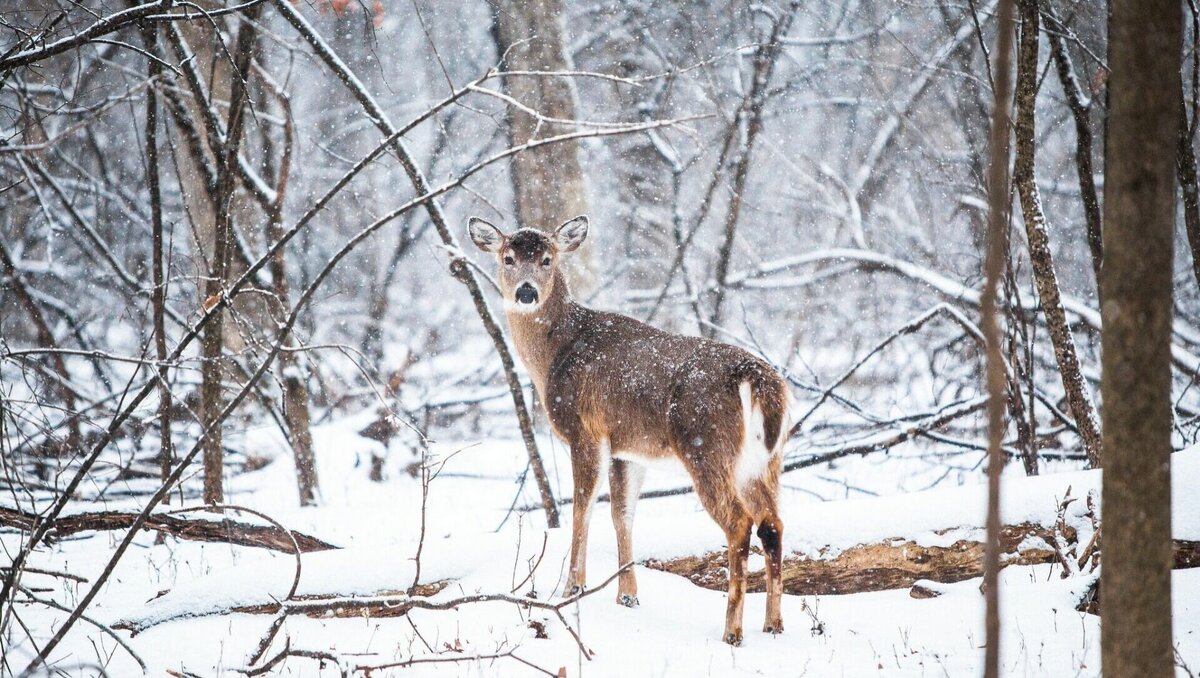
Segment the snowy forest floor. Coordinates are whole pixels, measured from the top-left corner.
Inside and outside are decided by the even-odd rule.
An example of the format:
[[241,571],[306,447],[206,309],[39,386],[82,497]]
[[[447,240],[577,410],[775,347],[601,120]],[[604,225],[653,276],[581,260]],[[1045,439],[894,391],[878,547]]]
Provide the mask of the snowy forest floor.
[[[771,676],[978,675],[983,661],[983,601],[977,578],[938,587],[940,597],[915,599],[907,589],[840,595],[787,595],[784,601],[785,635],[761,634],[765,595],[747,596],[745,642],[737,649],[720,642],[726,597],[679,576],[637,565],[640,608],[615,605],[616,583],[561,609],[579,641],[551,609],[526,609],[510,602],[470,602],[449,610],[412,610],[401,616],[288,617],[262,661],[289,649],[337,656],[340,663],[293,655],[272,666],[270,675],[393,675],[497,675],[640,676],[766,675]],[[297,508],[293,466],[280,440],[267,431],[249,432],[241,442],[247,453],[272,458],[264,468],[228,478],[228,502],[262,511],[287,527],[318,537],[340,548],[304,554],[296,597],[396,595],[412,587],[421,535],[422,480],[404,470],[417,459],[392,452],[381,483],[368,479],[369,457],[380,445],[357,434],[369,420],[367,413],[314,429],[323,497],[321,507]],[[292,554],[167,537],[160,545],[150,531],[137,540],[87,614],[100,623],[143,629],[116,631],[157,675],[240,676],[275,616],[230,610],[269,606],[287,596],[297,567]],[[546,531],[542,512],[510,513],[533,500],[532,480],[521,492],[514,484],[527,462],[519,439],[436,443],[429,451],[437,477],[429,484],[419,581],[446,586],[427,600],[434,602],[478,594],[532,595],[549,602],[561,597],[570,537],[569,527]],[[948,544],[983,531],[985,486],[965,485],[889,495],[819,502],[806,492],[784,489],[781,494],[787,552],[803,556],[828,557],[856,545],[902,538],[923,545]],[[1061,578],[1058,565],[1010,566],[1002,572],[1003,666],[1005,675],[1098,675],[1099,618],[1075,610],[1094,574]],[[637,561],[699,555],[724,548],[721,533],[690,494],[641,501],[634,528]],[[1014,463],[1005,475],[1003,521],[1052,525],[1069,486],[1075,498],[1099,488],[1099,472],[1057,473],[1026,479]],[[122,532],[76,534],[36,553],[29,567],[95,578]],[[115,677],[142,673],[130,655],[92,625],[78,625],[53,657],[61,668],[99,665]],[[1180,676],[1200,668],[1200,568],[1174,573],[1174,621]],[[1200,447],[1174,454],[1175,538],[1200,540],[1200,499],[1187,487],[1200,473]],[[589,585],[598,585],[617,570],[615,541],[605,503],[593,515],[588,563]],[[71,607],[90,584],[30,572],[24,585]],[[21,605],[20,618],[40,639],[51,635],[66,614],[43,606]],[[569,496],[569,459],[561,446],[542,440],[561,496]],[[652,468],[645,490],[679,486],[685,476]],[[18,672],[32,654],[29,645],[6,648],[7,659]],[[137,510],[135,501],[79,505],[76,510]],[[1088,529],[1081,499],[1065,515],[1080,530]],[[785,487],[829,470],[814,468],[787,475]],[[0,543],[9,555],[18,548],[18,534],[0,532]],[[435,662],[366,672],[362,668],[409,660]],[[752,555],[751,570],[762,569],[762,557]],[[471,661],[471,656],[510,655]]]

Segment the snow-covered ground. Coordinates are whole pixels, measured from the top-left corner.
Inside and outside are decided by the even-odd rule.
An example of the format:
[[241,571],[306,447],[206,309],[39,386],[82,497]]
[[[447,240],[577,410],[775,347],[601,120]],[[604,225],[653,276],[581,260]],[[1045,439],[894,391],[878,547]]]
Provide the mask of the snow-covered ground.
[[[334,653],[353,666],[421,658],[460,658],[511,652],[516,656],[475,662],[431,663],[393,671],[422,675],[545,675],[529,665],[570,676],[726,676],[975,675],[983,661],[983,602],[977,579],[946,586],[941,597],[914,600],[906,590],[833,596],[784,596],[785,635],[759,634],[765,595],[747,596],[745,641],[739,649],[721,643],[725,596],[670,574],[638,567],[640,608],[630,609],[614,604],[615,584],[563,610],[593,656],[585,658],[572,635],[553,613],[503,602],[471,603],[446,611],[413,610],[406,618],[288,618],[267,656],[289,647]],[[304,555],[298,594],[368,595],[406,590],[412,583],[421,525],[421,482],[403,471],[414,459],[391,453],[383,483],[368,480],[368,458],[380,445],[355,434],[367,420],[352,417],[315,429],[324,504],[316,508],[297,509],[293,469],[277,438],[253,431],[242,440],[248,452],[275,457],[264,469],[231,478],[230,502],[264,511],[284,524],[343,547]],[[169,539],[159,546],[148,533],[131,549],[87,614],[98,621],[149,626],[137,635],[119,632],[150,667],[149,675],[239,676],[273,616],[218,612],[233,606],[269,603],[288,594],[296,564],[291,554]],[[434,444],[432,461],[445,461],[429,488],[420,581],[451,581],[432,601],[480,593],[534,593],[543,601],[561,596],[570,528],[547,530],[540,511],[508,513],[535,500],[532,481],[521,491],[513,482],[527,464],[519,440],[490,440]],[[899,537],[933,545],[981,534],[984,503],[983,486],[966,486],[820,503],[804,492],[782,492],[787,547],[796,553],[829,555],[851,545]],[[1011,567],[1003,571],[1003,663],[1006,675],[1097,675],[1099,667],[1099,620],[1074,610],[1089,578],[1060,579],[1057,567]],[[638,559],[696,554],[723,548],[722,536],[692,495],[642,501],[636,522],[635,548]],[[1004,519],[1050,524],[1068,487],[1077,498],[1100,486],[1097,472],[1062,473],[1026,479],[1013,467],[1005,485]],[[103,665],[111,676],[140,675],[139,667],[112,639],[80,623],[54,657],[62,666]],[[121,534],[106,533],[68,539],[38,553],[30,565],[95,578]],[[1200,570],[1183,570],[1174,573],[1175,636],[1181,660],[1200,670]],[[1186,488],[1200,472],[1200,448],[1175,454],[1175,537],[1200,540],[1200,500]],[[592,585],[603,581],[617,566],[614,538],[603,503],[593,515],[588,570]],[[29,573],[24,581],[69,606],[78,600],[88,585]],[[21,619],[44,639],[66,614],[38,606],[21,606]],[[296,656],[273,668],[279,675],[338,675],[338,666]],[[569,489],[569,460],[560,445],[544,440],[560,495]],[[669,471],[652,474],[646,488],[678,486],[684,478]],[[6,659],[18,669],[27,662],[31,647],[6,647]],[[826,471],[810,468],[787,477],[789,486]],[[8,554],[17,546],[15,534],[0,537]],[[1073,505],[1072,519],[1081,519],[1082,501]]]

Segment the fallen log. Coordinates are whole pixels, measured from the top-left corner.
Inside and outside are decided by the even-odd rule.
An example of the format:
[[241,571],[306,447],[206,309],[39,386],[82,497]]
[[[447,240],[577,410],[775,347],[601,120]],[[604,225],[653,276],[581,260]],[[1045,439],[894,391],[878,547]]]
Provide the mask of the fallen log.
[[[188,540],[227,543],[234,545],[267,549],[289,553],[294,552],[293,539],[302,553],[339,548],[320,539],[300,532],[285,530],[272,525],[260,525],[223,518],[219,520],[188,519],[173,515],[152,514],[141,527],[146,529]],[[129,529],[138,517],[138,513],[115,511],[102,511],[62,515],[55,519],[47,538],[60,538],[81,532]],[[0,506],[0,526],[26,531],[31,531],[41,518],[36,514],[16,508]]]
[[411,598],[428,598],[438,593],[449,584],[449,580],[440,580],[430,583],[417,585],[410,593],[403,591],[384,591],[371,596],[358,597],[323,595],[300,595],[289,601],[230,607],[232,613],[264,614],[274,615],[286,610],[290,614],[300,614],[314,618],[386,618],[404,616],[413,608]]
[[[909,539],[896,538],[849,548],[828,557],[807,558],[794,553],[784,557],[782,577],[784,590],[790,594],[813,595],[845,594],[907,588],[922,579],[942,583],[952,583],[982,576],[984,543],[973,539],[961,539],[948,546],[923,546]],[[1052,528],[1023,522],[1022,524],[1003,526],[1001,537],[1001,566],[1042,564],[1058,562],[1057,556],[1050,545],[1054,539]],[[686,577],[696,585],[709,589],[723,591],[727,588],[727,555],[724,551],[667,560],[647,560],[642,564],[646,567]],[[1200,541],[1175,540],[1175,568],[1180,569],[1200,567]],[[764,572],[758,571],[748,575],[748,591],[755,592],[765,591]]]

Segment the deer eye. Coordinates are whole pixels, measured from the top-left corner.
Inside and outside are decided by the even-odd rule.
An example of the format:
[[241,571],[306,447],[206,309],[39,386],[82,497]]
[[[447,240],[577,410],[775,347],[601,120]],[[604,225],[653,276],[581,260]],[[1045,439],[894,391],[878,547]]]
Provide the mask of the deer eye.
[[543,259],[541,263],[542,267],[546,267],[550,266],[551,262],[551,258],[548,256],[544,258]]
[[505,256],[504,259],[504,264],[508,266],[511,266],[515,264],[515,259],[511,256]]

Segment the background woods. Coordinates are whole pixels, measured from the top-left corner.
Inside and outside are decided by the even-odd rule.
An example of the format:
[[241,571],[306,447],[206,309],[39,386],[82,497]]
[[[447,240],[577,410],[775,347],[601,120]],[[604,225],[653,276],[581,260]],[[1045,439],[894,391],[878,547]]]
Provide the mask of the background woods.
[[[460,245],[469,214],[502,226],[549,228],[586,211],[593,230],[568,272],[577,298],[673,330],[742,345],[785,374],[795,399],[783,484],[794,525],[840,501],[894,501],[918,490],[957,492],[987,478],[989,392],[1003,394],[994,449],[1006,480],[1045,500],[1043,522],[1014,510],[995,519],[994,562],[1057,569],[1093,592],[1099,551],[1098,476],[1081,473],[1104,466],[1142,473],[1119,454],[1145,435],[1108,427],[1151,420],[1161,463],[1200,439],[1200,203],[1196,166],[1200,19],[1193,3],[1166,3],[1163,22],[1182,21],[1176,54],[1128,66],[1161,76],[1153,109],[1176,120],[1156,141],[1172,164],[1143,204],[1160,207],[1153,243],[1128,226],[1133,203],[1110,201],[1146,168],[1122,166],[1121,105],[1109,37],[1125,19],[1100,3],[1028,0],[1014,2],[1010,218],[989,237],[989,137],[998,81],[998,1],[887,3],[850,0],[653,2],[495,1],[0,2],[0,541],[7,557],[0,572],[0,674],[52,670],[94,633],[113,643],[175,617],[133,618],[107,602],[123,559],[176,571],[187,558],[156,554],[215,541],[279,554],[290,587],[219,610],[275,615],[260,646],[238,659],[249,673],[291,660],[339,660],[353,673],[385,665],[283,643],[296,618],[342,608],[344,594],[382,597],[353,604],[375,616],[456,609],[448,581],[470,581],[426,551],[426,540],[494,529],[541,564],[558,537],[539,538],[572,496],[568,455],[550,434],[527,377],[508,348],[490,263]],[[980,576],[983,536],[940,516],[921,529],[963,537],[958,553],[899,528],[838,547],[806,532],[790,552],[788,593],[870,591]],[[333,563],[356,544],[377,545],[364,511],[386,512],[400,582],[329,591],[301,577],[299,563]],[[591,640],[557,602],[521,609],[519,596],[549,584],[506,551],[517,581],[481,584],[496,602],[557,625],[578,660]],[[724,565],[703,546],[676,553],[668,543],[639,562],[710,586]],[[643,512],[690,516],[696,502],[678,476],[647,482]],[[1200,538],[1162,508],[1157,560],[1192,565]],[[476,644],[469,651],[524,670],[558,669],[557,654],[531,668],[516,646]],[[1112,324],[1110,302],[1158,304],[1147,328]],[[413,625],[400,662],[451,661]],[[1152,336],[1158,326],[1159,381],[1144,385],[1137,349]],[[906,539],[930,560],[876,571]],[[1103,340],[1131,348],[1118,369],[1100,361]],[[1140,301],[1129,288],[1140,265],[1156,284]],[[53,562],[78,546],[87,576]],[[1064,488],[1024,478],[1080,473]],[[991,242],[995,280],[985,291],[984,262]],[[1125,394],[1148,409],[1108,409]],[[139,656],[135,641],[108,660]],[[983,307],[996,309],[996,326],[981,322]],[[449,495],[474,501],[435,508]]]

